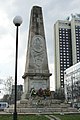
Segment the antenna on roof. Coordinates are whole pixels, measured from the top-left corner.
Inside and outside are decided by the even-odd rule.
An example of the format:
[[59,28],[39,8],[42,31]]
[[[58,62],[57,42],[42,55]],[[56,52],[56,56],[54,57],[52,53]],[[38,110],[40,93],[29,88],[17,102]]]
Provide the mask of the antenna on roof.
[[76,16],[80,18],[80,14],[77,14],[76,12]]
[[71,17],[73,18],[77,17],[75,15],[71,14]]
[[70,19],[69,15],[66,19],[66,20],[70,20]]

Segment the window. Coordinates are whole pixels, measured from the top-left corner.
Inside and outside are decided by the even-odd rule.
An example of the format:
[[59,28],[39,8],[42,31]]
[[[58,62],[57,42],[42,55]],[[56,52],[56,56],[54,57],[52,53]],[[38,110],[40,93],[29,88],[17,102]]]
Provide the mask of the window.
[[76,36],[76,39],[80,38]]
[[62,59],[61,60],[62,62]]
[[76,52],[79,54],[79,51]]
[[76,55],[79,57],[79,54]]
[[65,31],[62,32],[65,33]]
[[66,41],[66,45],[69,45],[68,41],[67,43]]
[[68,39],[67,35],[66,38],[67,39]]
[[59,37],[62,38],[62,36]]
[[60,48],[62,45],[63,44],[60,44]]
[[77,60],[78,62],[80,61],[78,60]]
[[59,35],[61,36],[63,34],[60,33]]
[[66,57],[69,58],[69,56]]
[[69,61],[69,59],[66,60]]
[[68,63],[67,66],[68,67],[69,67]]
[[63,36],[64,41],[65,39],[65,37]]

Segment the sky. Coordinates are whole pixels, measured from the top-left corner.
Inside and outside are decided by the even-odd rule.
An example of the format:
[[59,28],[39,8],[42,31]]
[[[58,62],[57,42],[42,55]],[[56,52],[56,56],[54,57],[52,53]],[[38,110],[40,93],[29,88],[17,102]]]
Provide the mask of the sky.
[[[22,17],[23,21],[22,25],[19,28],[19,36],[18,55],[18,84],[23,84],[24,82],[23,78],[22,80],[22,75],[24,74],[26,58],[27,46],[29,29],[30,15],[32,7],[36,5],[42,7],[43,14],[44,24],[45,33],[47,50],[48,56],[48,60],[50,73],[52,73],[52,75],[50,78],[50,89],[53,90],[55,89],[54,72],[54,25],[57,20],[64,20],[73,13],[73,14],[80,13],[80,0],[41,0],[0,0],[0,77],[1,81],[0,84],[3,83],[4,79],[6,79],[10,76],[12,76],[14,80],[15,66],[15,55],[16,37],[16,28],[13,22],[14,17],[18,15]],[[0,94],[1,97],[3,93],[3,90]],[[2,88],[2,87],[0,88],[1,90]],[[1,84],[0,86],[2,86]]]

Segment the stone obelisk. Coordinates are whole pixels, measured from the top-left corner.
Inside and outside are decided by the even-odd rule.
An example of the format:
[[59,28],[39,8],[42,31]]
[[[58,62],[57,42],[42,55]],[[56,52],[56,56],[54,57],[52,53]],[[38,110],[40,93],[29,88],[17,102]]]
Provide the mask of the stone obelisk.
[[27,94],[31,89],[32,88],[36,89],[34,90],[39,90],[41,88],[43,89],[50,88],[50,83],[49,78],[51,74],[49,72],[48,61],[47,54],[46,43],[44,30],[43,17],[42,12],[42,8],[38,6],[33,6],[32,11],[31,9],[30,24],[29,29],[28,44],[27,51],[26,62],[24,75],[22,76],[24,80],[24,93]]

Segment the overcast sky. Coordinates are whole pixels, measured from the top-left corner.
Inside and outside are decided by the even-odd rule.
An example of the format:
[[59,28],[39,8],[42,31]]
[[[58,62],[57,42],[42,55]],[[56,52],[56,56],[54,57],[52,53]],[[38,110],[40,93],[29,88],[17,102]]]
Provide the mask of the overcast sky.
[[50,80],[51,80],[51,89],[54,89],[54,51],[54,34],[53,29],[54,23],[58,20],[64,20],[73,13],[73,14],[78,13],[80,13],[80,0],[42,0],[0,0],[0,79],[5,79],[9,77],[10,76],[12,76],[14,80],[15,64],[15,49],[16,39],[15,35],[16,33],[16,29],[13,23],[13,19],[16,15],[20,15],[23,19],[23,22],[19,29],[19,50],[18,55],[19,53],[18,60],[18,84],[23,84],[24,80],[23,82],[22,76],[24,73],[26,57],[27,48],[27,44],[29,27],[30,18],[30,14],[32,7],[32,6],[37,5],[42,7],[43,13],[44,23],[45,29],[46,41],[48,56],[49,68],[51,73],[53,74]]

